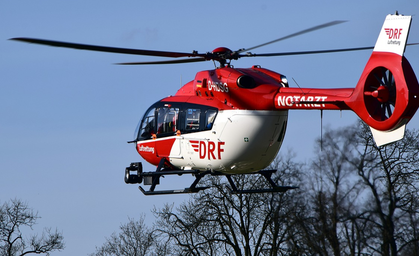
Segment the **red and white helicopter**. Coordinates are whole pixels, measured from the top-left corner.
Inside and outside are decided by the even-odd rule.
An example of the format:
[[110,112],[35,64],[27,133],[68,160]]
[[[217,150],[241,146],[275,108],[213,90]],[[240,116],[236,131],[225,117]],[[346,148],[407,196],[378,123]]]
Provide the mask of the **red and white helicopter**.
[[[219,68],[198,72],[194,80],[187,83],[172,96],[159,100],[148,109],[138,126],[134,143],[139,154],[148,162],[157,166],[156,172],[143,172],[141,162],[132,163],[125,171],[125,182],[151,185],[148,191],[138,187],[146,195],[184,193],[193,193],[208,188],[196,186],[204,175],[225,175],[230,183],[233,192],[243,193],[262,192],[283,192],[296,187],[276,185],[270,177],[276,170],[264,170],[275,158],[281,146],[286,130],[289,109],[352,110],[370,127],[377,145],[384,145],[403,138],[406,125],[419,107],[419,85],[413,70],[404,55],[412,17],[395,14],[387,16],[374,47],[369,47],[303,52],[294,52],[259,54],[249,53],[253,49],[312,31],[341,23],[336,21],[317,26],[253,47],[236,51],[221,47],[207,53],[187,53],[118,48],[71,43],[29,38],[12,38],[15,40],[52,46],[118,53],[176,58],[172,60],[150,62],[122,63],[134,65],[187,63],[211,60],[219,62]],[[230,65],[231,61],[244,57],[277,56],[361,50],[374,49],[355,88],[318,89],[308,88],[289,88],[286,76],[258,66],[247,68],[235,68]],[[262,174],[270,184],[270,188],[258,190],[238,190],[231,176],[238,174]],[[196,178],[188,189],[155,191],[162,175],[174,175],[191,174]]]

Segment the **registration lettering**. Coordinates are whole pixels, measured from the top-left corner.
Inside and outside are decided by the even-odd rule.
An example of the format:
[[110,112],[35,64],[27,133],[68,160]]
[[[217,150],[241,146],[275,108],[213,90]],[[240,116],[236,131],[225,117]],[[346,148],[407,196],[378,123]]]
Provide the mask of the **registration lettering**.
[[208,87],[210,91],[214,91],[218,92],[227,93],[229,92],[228,84],[226,83],[219,82],[215,82],[210,80],[209,82],[208,80]]

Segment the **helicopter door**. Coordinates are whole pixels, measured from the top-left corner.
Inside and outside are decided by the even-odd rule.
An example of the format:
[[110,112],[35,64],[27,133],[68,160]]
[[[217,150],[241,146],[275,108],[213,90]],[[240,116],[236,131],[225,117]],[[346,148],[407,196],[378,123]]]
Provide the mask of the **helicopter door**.
[[[180,158],[181,154],[181,138],[178,136],[176,136],[177,130],[179,130],[179,108],[175,107],[171,107],[169,104],[165,104],[164,107],[156,108],[157,118],[157,138],[160,139],[155,142],[161,146],[157,147],[157,155],[169,156],[171,158]],[[164,140],[160,140],[161,137]],[[167,152],[163,152],[167,150]]]
[[179,113],[179,108],[173,108],[163,107],[157,109],[157,137],[162,137],[175,135],[178,128],[177,128]]

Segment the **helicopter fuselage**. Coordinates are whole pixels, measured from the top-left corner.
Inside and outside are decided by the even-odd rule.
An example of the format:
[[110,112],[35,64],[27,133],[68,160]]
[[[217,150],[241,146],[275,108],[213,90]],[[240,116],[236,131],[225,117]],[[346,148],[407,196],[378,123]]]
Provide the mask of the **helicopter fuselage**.
[[137,150],[144,159],[152,164],[157,165],[162,157],[169,160],[172,165],[185,170],[209,170],[228,173],[245,173],[254,172],[262,169],[269,165],[278,153],[284,137],[285,133],[288,115],[288,111],[238,110],[219,110],[210,130],[193,131],[176,135],[174,130],[172,136],[162,137],[149,140],[142,140],[137,142]]
[[213,70],[199,72],[193,81],[186,84],[173,96],[162,99],[149,108],[143,118],[138,128],[136,141],[138,153],[148,162],[157,166],[162,158],[167,159],[174,167],[185,170],[213,171],[227,173],[248,173],[260,170],[268,166],[278,153],[285,134],[288,114],[288,110],[279,110],[275,108],[275,96],[280,88],[288,87],[285,76],[259,67],[255,66],[249,69],[236,69],[229,67],[225,67]]
[[355,89],[323,89],[289,88],[287,80],[285,76],[259,66],[238,69],[226,66],[218,69],[198,72],[194,80],[186,84],[173,96],[165,98],[157,102],[148,109],[138,128],[136,141],[138,153],[148,162],[157,166],[163,158],[167,160],[177,169],[221,172],[226,173],[250,173],[266,168],[273,160],[279,151],[285,134],[289,109],[349,109],[347,103],[351,102],[350,97]]

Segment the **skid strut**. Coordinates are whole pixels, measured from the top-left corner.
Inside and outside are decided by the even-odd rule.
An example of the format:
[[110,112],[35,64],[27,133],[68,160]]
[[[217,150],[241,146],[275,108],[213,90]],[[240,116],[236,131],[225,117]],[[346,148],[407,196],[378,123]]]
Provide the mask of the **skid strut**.
[[[232,175],[219,172],[192,170],[184,170],[174,167],[166,158],[162,158],[155,172],[143,172],[141,163],[131,163],[129,167],[126,168],[125,173],[125,182],[129,184],[136,184],[144,182],[144,185],[150,185],[149,190],[145,190],[142,186],[139,186],[140,191],[145,195],[156,195],[175,194],[196,193],[210,187],[197,187],[200,180],[205,176],[209,174],[218,176],[222,175],[226,177],[231,187],[231,191],[233,194],[254,193],[283,192],[288,190],[298,188],[291,186],[277,186],[270,176],[277,171],[275,170],[261,170],[252,174],[261,174],[267,180],[271,187],[272,188],[260,189],[239,190],[232,179]],[[159,190],[155,191],[156,186],[160,184],[160,177],[167,175],[182,175],[185,174],[192,174],[195,178],[194,182],[188,188],[169,190]],[[134,174],[130,173],[134,171]],[[235,175],[241,175],[240,173]]]

